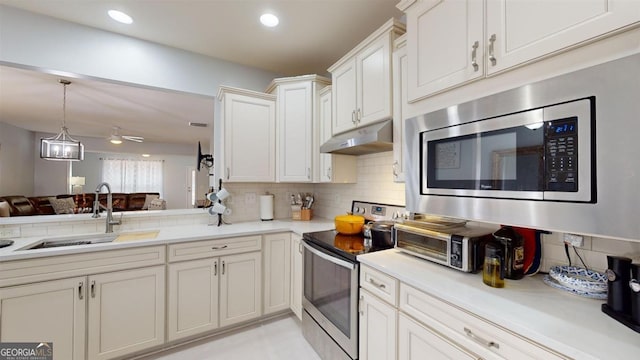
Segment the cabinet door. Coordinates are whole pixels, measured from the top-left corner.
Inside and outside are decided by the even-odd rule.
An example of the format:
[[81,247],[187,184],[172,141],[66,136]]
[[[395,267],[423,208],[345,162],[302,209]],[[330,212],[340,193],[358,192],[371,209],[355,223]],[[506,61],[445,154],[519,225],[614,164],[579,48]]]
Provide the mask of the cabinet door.
[[400,312],[398,324],[398,360],[415,360],[427,358],[431,360],[450,359],[480,359],[482,358],[455,343],[435,331],[420,324]]
[[393,95],[394,103],[393,110],[394,114],[393,119],[393,163],[392,167],[393,179],[396,182],[404,182],[405,178],[403,162],[403,152],[404,126],[405,116],[407,113],[407,108],[408,98],[407,100],[408,80],[407,71],[408,61],[406,43],[402,40],[394,51],[392,59],[393,79]]
[[301,320],[302,318],[302,307],[303,285],[303,269],[302,265],[303,253],[301,241],[301,236],[291,233],[291,295],[290,306],[295,315]]
[[291,282],[290,278],[291,274],[290,268],[291,254],[291,237],[290,233],[283,233],[281,234],[274,234],[264,235],[264,267],[265,271],[264,278],[264,314],[268,314],[284,310],[289,309],[290,305],[290,288]]
[[275,136],[276,123],[275,118],[275,101],[228,93],[224,98],[224,151],[225,161],[224,178],[230,182],[275,182],[275,161],[276,157]]
[[361,288],[360,291],[360,316],[359,349],[361,358],[371,360],[389,360],[396,359],[396,355],[397,345],[396,341],[397,323],[397,310]]
[[221,264],[220,291],[220,326],[226,326],[259,317],[261,313],[261,252],[250,253],[225,256],[220,258]]
[[[326,90],[319,95],[318,104],[318,130],[319,145],[323,144],[331,138],[332,110],[332,103],[331,99],[332,93],[330,90]],[[331,154],[321,153],[320,152],[318,168],[319,182],[326,183],[332,180]]]
[[282,84],[278,86],[278,103],[277,112],[279,135],[279,144],[278,165],[279,171],[278,182],[311,182],[312,145],[313,105],[312,81],[303,81],[298,83]]
[[384,119],[391,118],[392,101],[391,90],[391,67],[390,60],[391,56],[390,43],[390,37],[387,35],[378,39],[357,55],[356,59],[357,77],[357,102],[358,106],[356,112],[357,125],[361,126]]
[[437,92],[480,78],[484,76],[484,64],[483,60],[484,38],[483,26],[484,22],[484,2],[476,0],[426,0],[412,6],[407,12],[408,80],[408,96],[410,103]]
[[[317,180],[322,183],[355,183],[357,180],[357,156],[334,154],[326,154],[320,153],[317,170],[318,175]],[[319,139],[319,145],[323,144],[331,138],[332,101],[331,97],[332,95],[330,89],[320,93],[318,104],[318,117]]]
[[0,289],[0,342],[53,342],[53,359],[69,359],[80,360],[85,358],[85,319],[86,277],[80,277],[50,281]]
[[174,340],[209,331],[218,327],[218,275],[219,267],[217,258],[170,264],[168,266],[168,340]]
[[[494,55],[495,61],[488,61],[488,74],[494,73],[558,51],[640,21],[640,2],[625,0],[592,0],[576,2],[571,0],[543,1],[492,0],[487,2],[487,45],[488,56]],[[495,35],[495,41],[488,40]]]
[[355,114],[357,106],[356,99],[356,59],[354,58],[336,69],[332,74],[332,134],[335,135],[353,129],[356,125],[356,121]]
[[152,267],[94,275],[89,277],[88,325],[88,359],[111,359],[156,346],[164,343],[165,313],[165,266]]

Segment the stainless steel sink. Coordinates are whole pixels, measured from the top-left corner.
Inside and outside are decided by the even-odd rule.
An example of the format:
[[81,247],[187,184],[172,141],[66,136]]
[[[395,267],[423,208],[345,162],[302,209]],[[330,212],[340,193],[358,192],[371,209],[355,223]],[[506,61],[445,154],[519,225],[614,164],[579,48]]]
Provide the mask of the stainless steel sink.
[[119,234],[111,234],[82,235],[63,237],[48,238],[21,249],[22,250],[29,250],[50,248],[59,247],[83,245],[88,245],[109,242],[111,242],[117,238]]

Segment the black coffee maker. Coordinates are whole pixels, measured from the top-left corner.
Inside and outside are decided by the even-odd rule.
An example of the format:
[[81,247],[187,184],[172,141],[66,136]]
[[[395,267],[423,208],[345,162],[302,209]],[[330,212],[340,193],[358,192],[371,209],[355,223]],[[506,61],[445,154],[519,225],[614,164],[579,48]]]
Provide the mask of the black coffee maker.
[[607,256],[608,268],[606,272],[608,280],[608,286],[607,303],[602,305],[602,311],[616,320],[637,332],[640,332],[640,264],[632,264],[632,259],[626,257],[614,256]]
[[503,248],[503,257],[504,277],[508,279],[517,280],[522,279],[524,275],[524,238],[510,226],[504,226],[492,234],[495,239]]

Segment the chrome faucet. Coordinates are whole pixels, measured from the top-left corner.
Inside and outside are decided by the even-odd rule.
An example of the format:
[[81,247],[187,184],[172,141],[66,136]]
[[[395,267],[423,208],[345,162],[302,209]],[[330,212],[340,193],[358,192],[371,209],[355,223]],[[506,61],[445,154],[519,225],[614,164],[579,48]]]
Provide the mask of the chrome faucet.
[[[95,197],[93,209],[93,213],[92,218],[99,218],[100,216],[99,212],[101,207],[102,208],[107,210],[106,225],[106,233],[113,233],[113,225],[120,225],[122,220],[113,220],[113,213],[112,194],[111,189],[109,183],[103,182],[98,185],[95,191]],[[107,205],[105,208],[99,201],[99,193],[104,186],[107,190]],[[121,216],[122,219],[122,213]]]

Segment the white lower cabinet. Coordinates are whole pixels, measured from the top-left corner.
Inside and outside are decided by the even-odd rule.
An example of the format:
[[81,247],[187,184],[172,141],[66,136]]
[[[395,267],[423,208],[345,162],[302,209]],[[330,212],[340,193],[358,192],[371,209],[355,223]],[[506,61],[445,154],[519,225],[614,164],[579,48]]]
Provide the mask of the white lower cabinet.
[[519,335],[496,325],[466,310],[404,283],[384,272],[373,268],[365,264],[361,264],[360,275],[359,324],[360,328],[359,351],[361,360],[390,359],[408,360],[412,359],[483,359],[487,360],[524,359],[569,359],[567,357]]
[[219,258],[198,260],[169,264],[168,269],[168,340],[171,341],[216,329],[219,325],[218,314],[219,275]]
[[291,233],[291,278],[290,276],[291,283],[291,293],[290,308],[299,319],[302,320],[302,308],[303,286],[303,261],[302,238],[299,234]]
[[[9,287],[0,289],[0,342],[53,342],[54,359],[110,359],[164,344],[165,313],[165,271],[163,265],[151,267],[120,271]],[[87,352],[85,356],[85,333],[86,335]]]
[[88,348],[87,359],[110,359],[163,344],[164,340],[165,316],[165,266],[157,266],[148,268],[136,269],[88,276],[89,287],[87,344]]
[[359,348],[359,354],[361,359],[376,360],[390,360],[396,358],[397,344],[396,336],[398,311],[392,306],[382,301],[364,289],[360,289],[360,317]]
[[261,252],[248,253],[224,256],[220,258],[221,269],[220,286],[220,326],[227,326],[259,317],[261,314],[262,295],[261,260]]
[[4,288],[0,288],[0,342],[53,342],[53,359],[59,359],[80,360],[85,358],[85,351],[86,277],[76,277],[62,280],[56,280]]
[[422,325],[402,313],[399,315],[398,328],[398,359],[402,360],[435,359],[433,360],[446,359],[482,359],[482,358],[442,336],[434,330]]
[[264,315],[290,309],[290,282],[291,271],[290,267],[291,257],[291,233],[286,233],[272,234],[264,235],[264,302]]

